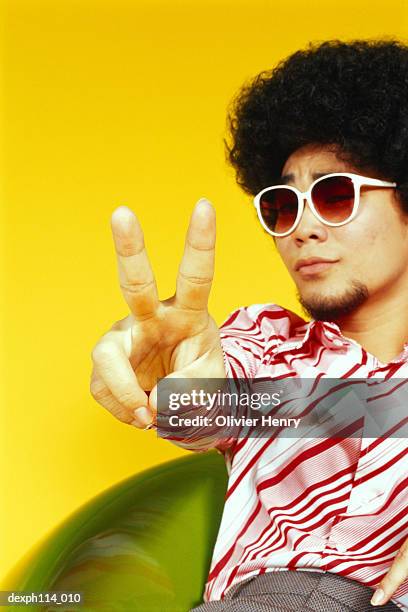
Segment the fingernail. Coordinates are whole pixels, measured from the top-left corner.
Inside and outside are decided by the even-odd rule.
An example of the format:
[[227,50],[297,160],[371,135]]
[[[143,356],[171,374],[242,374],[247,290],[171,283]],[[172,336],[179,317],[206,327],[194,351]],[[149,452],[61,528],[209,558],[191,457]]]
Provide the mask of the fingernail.
[[134,410],[134,415],[136,419],[132,424],[141,427],[145,427],[153,422],[153,415],[151,411],[146,407],[140,407]]
[[371,600],[371,604],[374,605],[378,605],[382,604],[385,597],[385,594],[383,590],[381,589],[377,589],[374,593],[374,594]]

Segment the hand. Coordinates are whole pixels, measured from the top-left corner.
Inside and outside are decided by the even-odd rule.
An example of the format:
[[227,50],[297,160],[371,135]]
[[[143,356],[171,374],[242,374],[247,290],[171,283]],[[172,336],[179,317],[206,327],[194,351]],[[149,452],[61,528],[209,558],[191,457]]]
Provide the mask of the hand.
[[383,605],[388,602],[391,597],[408,577],[408,538],[401,547],[392,564],[391,567],[377,588],[372,598],[371,603],[374,605]]
[[178,272],[175,295],[163,301],[159,301],[155,279],[145,249],[142,229],[135,215],[127,207],[120,207],[113,212],[111,223],[118,264],[119,277],[122,293],[130,309],[130,315],[115,323],[96,345],[92,352],[93,366],[90,389],[94,399],[121,421],[142,428],[154,421],[157,410],[157,379],[169,376],[183,378],[226,378],[218,325],[206,310],[214,271],[215,235],[215,211],[208,201],[200,200],[194,208],[187,233],[184,252]]

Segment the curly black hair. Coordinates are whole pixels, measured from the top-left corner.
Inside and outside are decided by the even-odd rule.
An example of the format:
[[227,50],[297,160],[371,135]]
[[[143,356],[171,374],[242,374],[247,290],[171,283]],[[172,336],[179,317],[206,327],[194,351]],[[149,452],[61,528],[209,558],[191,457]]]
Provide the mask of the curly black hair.
[[358,40],[347,42],[333,40],[317,44],[312,43],[304,50],[297,51],[271,70],[263,71],[242,88],[231,104],[228,115],[229,141],[225,140],[227,158],[235,169],[238,184],[248,193],[253,195],[276,180],[287,158],[299,147],[312,143],[332,145],[341,150],[341,157],[362,170],[369,169],[384,179],[397,182],[402,207],[408,214],[408,45],[396,40]]

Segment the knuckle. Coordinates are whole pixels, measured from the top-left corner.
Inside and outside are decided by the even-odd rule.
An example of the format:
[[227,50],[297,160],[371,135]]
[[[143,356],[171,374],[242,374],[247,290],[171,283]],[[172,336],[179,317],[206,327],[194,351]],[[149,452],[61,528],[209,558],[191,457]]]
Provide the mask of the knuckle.
[[132,420],[132,416],[130,416],[127,410],[120,404],[116,401],[107,387],[103,386],[103,384],[96,385],[91,385],[91,393],[95,400],[113,416],[120,421],[127,424]]
[[189,247],[195,251],[210,252],[214,251],[214,246],[213,244],[209,245],[205,244],[199,244],[198,240],[193,242],[189,237],[186,241],[188,246]]
[[145,281],[139,282],[135,281],[127,282],[122,282],[120,285],[122,291],[133,294],[139,294],[145,291],[150,288],[154,284],[155,280]]
[[109,412],[118,420],[123,423],[128,424],[131,422],[132,417],[128,416],[124,410],[119,408],[120,407],[113,406],[113,407],[109,409]]
[[191,275],[189,275],[180,270],[180,276],[186,281],[194,285],[207,285],[212,283],[213,277],[203,277]]
[[119,403],[123,406],[127,408],[133,409],[136,407],[137,403],[137,398],[136,398],[134,393],[130,391],[125,391],[127,392],[122,392],[117,398]]
[[137,246],[131,239],[122,238],[119,251],[119,255],[123,257],[127,257],[138,256],[143,252],[145,248],[144,241],[142,241],[140,245]]
[[93,398],[98,402],[99,402],[107,398],[110,394],[109,390],[102,384],[100,382],[96,381],[92,381],[90,385],[90,392]]
[[102,341],[96,345],[93,350],[91,354],[92,359],[94,363],[99,363],[103,362],[112,358],[114,345],[110,342]]

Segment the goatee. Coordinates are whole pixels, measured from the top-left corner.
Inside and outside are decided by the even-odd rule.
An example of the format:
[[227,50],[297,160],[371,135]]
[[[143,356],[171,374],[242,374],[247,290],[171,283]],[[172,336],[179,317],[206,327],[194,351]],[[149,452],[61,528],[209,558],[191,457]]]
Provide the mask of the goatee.
[[314,295],[307,299],[298,294],[298,299],[306,314],[315,320],[320,321],[326,321],[333,322],[351,313],[366,301],[369,296],[367,287],[363,284],[357,281],[352,283],[350,289],[344,294],[340,296],[326,296]]

